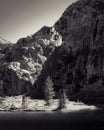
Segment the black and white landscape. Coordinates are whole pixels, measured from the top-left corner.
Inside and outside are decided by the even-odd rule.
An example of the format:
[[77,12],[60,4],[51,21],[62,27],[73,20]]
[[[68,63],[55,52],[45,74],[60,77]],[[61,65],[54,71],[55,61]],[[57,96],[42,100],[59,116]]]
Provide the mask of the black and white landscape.
[[[0,36],[0,112],[0,128],[6,126],[2,123],[10,122],[13,127],[13,121],[18,123],[18,129],[20,129],[19,123],[25,124],[26,129],[29,123],[33,125],[36,130],[41,129],[47,129],[51,130],[61,128],[70,130],[77,129],[77,125],[81,129],[89,129],[88,125],[93,124],[91,125],[95,127],[89,127],[96,129],[104,129],[103,125],[104,121],[104,62],[104,0],[79,0],[69,1],[70,4],[66,6],[63,1],[63,7],[66,8],[61,15],[52,26],[48,26],[47,23],[42,27],[37,30],[32,34],[21,38],[15,42],[16,38],[15,32],[20,36],[24,30],[24,34],[28,34],[30,30],[26,32],[25,27],[26,21],[25,17],[20,19],[19,20],[19,15],[17,16],[12,14],[10,15],[15,17],[14,21],[18,20],[17,21],[17,27],[15,27],[17,30],[14,29],[14,23],[11,23],[13,19],[11,19],[12,17],[7,16],[11,11],[10,7],[14,7],[14,13],[18,14],[19,8],[18,10],[18,6],[20,6],[20,11],[30,22],[32,19],[28,19],[28,14],[25,9],[29,10],[28,6],[32,8],[30,12],[33,11],[33,5],[29,4],[34,0],[26,1],[25,5],[22,0],[17,2],[17,8],[15,2],[17,1],[8,0],[5,7],[6,0],[0,0],[0,16],[2,12],[6,18],[1,17],[0,30],[1,35],[4,34],[4,36]],[[46,18],[45,21],[52,21],[49,16],[52,15],[50,11],[52,8],[47,2],[46,4],[43,2],[40,4],[37,1],[37,6],[40,5],[40,7],[44,6],[47,7],[47,13],[49,9],[50,15],[48,16],[34,16],[36,20],[42,20],[38,17],[43,17],[43,21],[39,21],[40,23],[44,22],[44,18]],[[62,7],[62,1],[56,0],[56,5],[53,7],[53,18],[57,17],[57,11],[55,12],[55,7],[58,9]],[[8,28],[13,25],[12,29],[7,31]],[[9,37],[10,39],[5,40],[5,36]],[[19,21],[20,23],[21,30],[19,30]],[[25,13],[21,12],[23,7]],[[38,22],[35,26],[39,27]],[[14,40],[10,40],[12,36]],[[50,1],[51,6],[53,1]],[[3,24],[3,18],[4,20],[4,27]],[[22,21],[25,22],[23,25]],[[44,10],[41,9],[40,12]],[[3,29],[3,34],[1,31]],[[53,0],[54,5],[55,1]]]
[[35,33],[30,36],[25,37],[20,39],[15,43],[0,37],[0,111],[14,111],[21,112],[25,111],[38,112],[38,111],[45,112],[72,112],[84,110],[96,110],[103,109],[104,105],[104,0],[79,0],[69,6],[63,13],[61,17],[55,22],[53,26],[44,26]]

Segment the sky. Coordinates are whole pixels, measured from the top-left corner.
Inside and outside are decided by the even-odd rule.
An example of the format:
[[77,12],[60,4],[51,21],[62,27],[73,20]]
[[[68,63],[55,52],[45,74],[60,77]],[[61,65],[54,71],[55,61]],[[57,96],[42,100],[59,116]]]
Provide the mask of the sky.
[[51,26],[59,19],[66,8],[71,4],[77,0],[0,0],[0,36],[1,36],[6,39],[12,42],[16,42],[19,38],[25,37],[29,35],[33,34],[37,31],[42,27],[45,25],[47,26]]

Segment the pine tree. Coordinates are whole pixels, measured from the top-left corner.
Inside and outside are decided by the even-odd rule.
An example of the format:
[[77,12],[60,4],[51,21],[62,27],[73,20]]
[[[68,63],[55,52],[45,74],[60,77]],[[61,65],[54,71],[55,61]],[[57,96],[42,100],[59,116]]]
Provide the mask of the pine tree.
[[47,103],[46,104],[46,105],[50,105],[54,95],[53,86],[53,82],[51,78],[49,77],[51,76],[48,76],[45,82],[45,91],[44,89],[45,95],[45,99]]

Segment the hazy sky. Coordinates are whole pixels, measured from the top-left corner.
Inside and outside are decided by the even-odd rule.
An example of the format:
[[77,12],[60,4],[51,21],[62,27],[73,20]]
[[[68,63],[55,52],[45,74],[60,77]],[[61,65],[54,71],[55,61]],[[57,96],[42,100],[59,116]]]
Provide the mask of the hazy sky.
[[77,0],[0,0],[0,35],[4,37],[6,39],[10,41],[15,42],[20,38],[25,36],[30,35],[34,33],[38,30],[43,26],[45,25],[52,26],[60,17],[66,8],[72,3]]

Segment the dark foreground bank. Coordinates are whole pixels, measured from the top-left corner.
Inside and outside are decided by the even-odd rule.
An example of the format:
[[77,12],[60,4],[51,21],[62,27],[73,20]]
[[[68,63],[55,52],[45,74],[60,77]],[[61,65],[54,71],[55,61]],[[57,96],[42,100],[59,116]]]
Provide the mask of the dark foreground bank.
[[6,129],[11,130],[11,129],[16,130],[22,130],[20,129],[29,130],[104,130],[104,110],[96,110],[92,111],[82,111],[78,112],[64,113],[59,112],[49,113],[44,113],[36,112],[38,113],[28,112],[1,112],[0,115],[0,130]]

